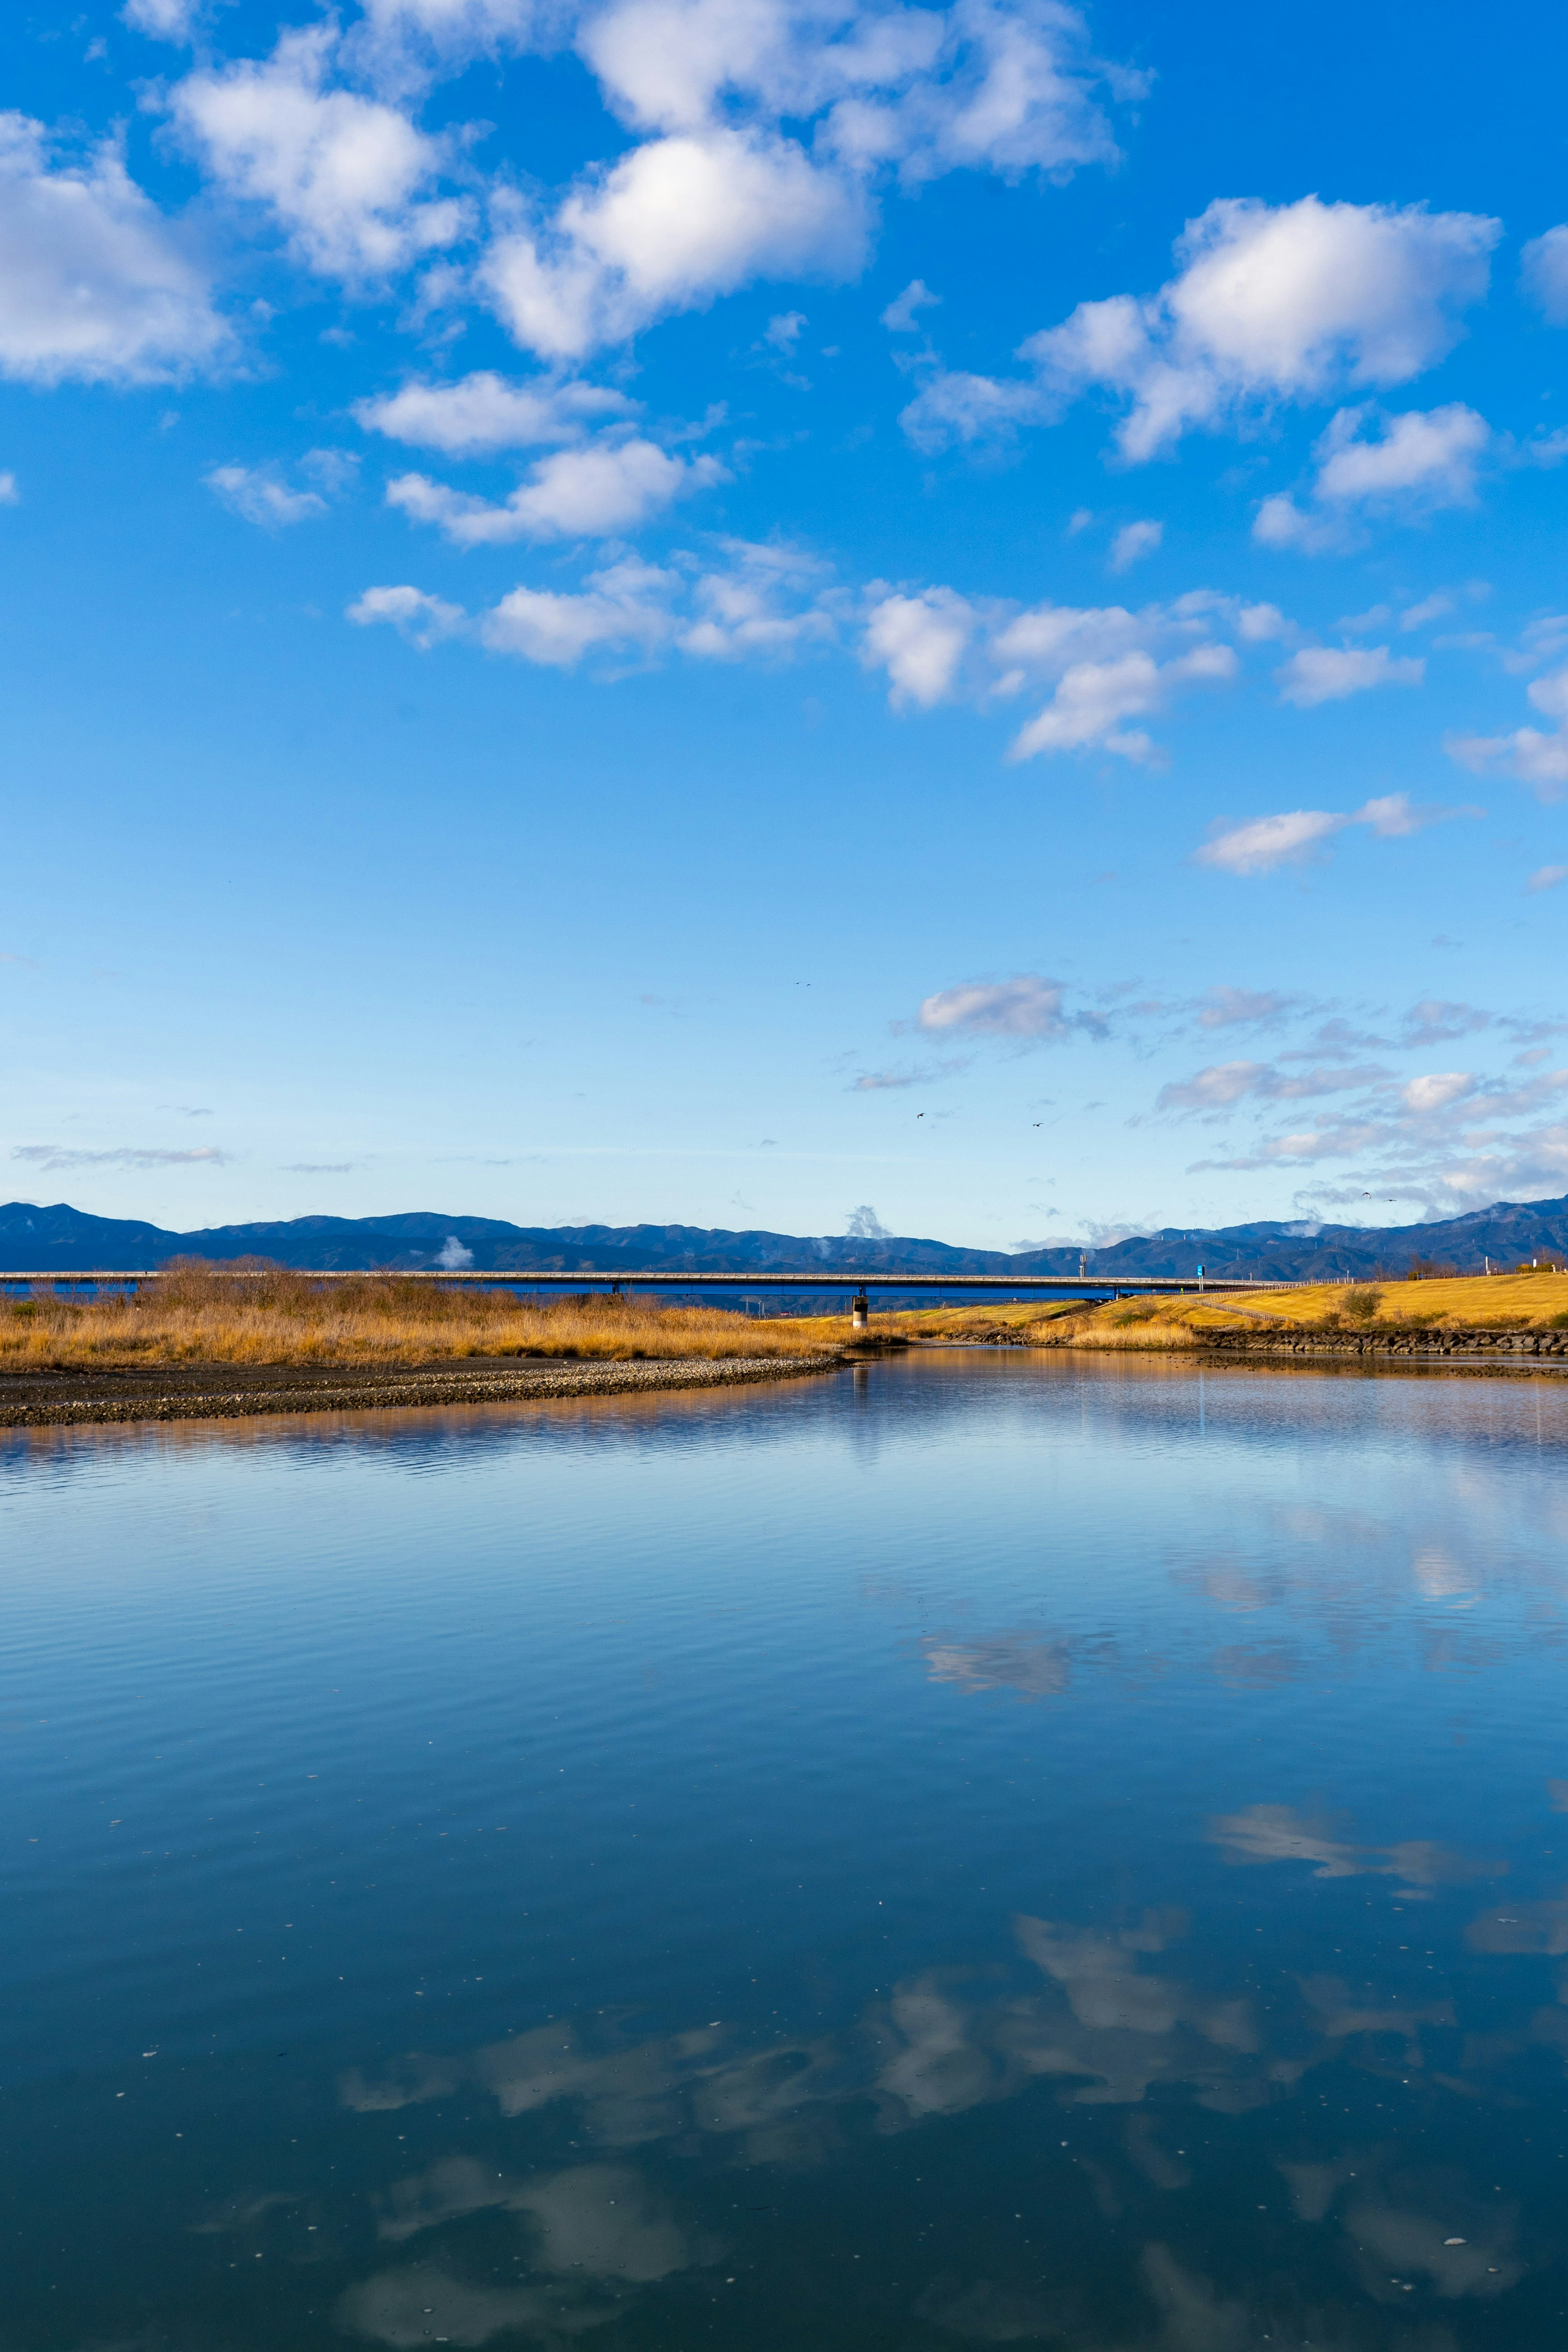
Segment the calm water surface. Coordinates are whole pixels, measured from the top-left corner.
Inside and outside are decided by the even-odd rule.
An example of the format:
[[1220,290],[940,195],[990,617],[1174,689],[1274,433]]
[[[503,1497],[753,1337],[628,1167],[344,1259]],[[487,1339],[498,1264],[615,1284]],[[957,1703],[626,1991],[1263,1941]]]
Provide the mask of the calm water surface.
[[1073,2352],[1223,2352],[1260,2344],[1455,2352],[1563,2342],[1568,2225],[1568,1393],[1547,1383],[1230,1372],[942,1352],[778,1388],[541,1409],[16,1436],[0,1443],[5,1868],[0,2042],[6,2352],[310,2352],[318,2345],[897,2349],[1037,2343]]

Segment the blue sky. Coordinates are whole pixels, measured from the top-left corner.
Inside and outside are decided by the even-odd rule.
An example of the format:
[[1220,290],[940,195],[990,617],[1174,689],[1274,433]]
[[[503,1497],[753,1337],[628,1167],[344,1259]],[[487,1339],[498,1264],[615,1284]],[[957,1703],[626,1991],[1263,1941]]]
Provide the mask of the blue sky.
[[1250,8],[796,5],[785,0],[378,0],[338,11],[141,0],[63,13],[23,4],[0,33],[0,540],[7,748],[0,936],[8,1192],[174,1223],[433,1207],[542,1223],[659,1220],[832,1234],[868,1209],[888,1229],[999,1246],[1253,1215],[1389,1223],[1568,1191],[1568,1045],[1559,941],[1568,897],[1567,200],[1559,96],[1568,41],[1554,12],[1328,5],[1289,24]]

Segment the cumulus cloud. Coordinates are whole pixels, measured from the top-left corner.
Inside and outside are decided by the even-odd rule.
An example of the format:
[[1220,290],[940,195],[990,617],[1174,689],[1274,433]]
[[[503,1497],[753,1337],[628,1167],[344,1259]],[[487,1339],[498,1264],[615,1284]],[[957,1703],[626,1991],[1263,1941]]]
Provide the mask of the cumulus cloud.
[[1207,990],[1197,1013],[1198,1025],[1209,1030],[1233,1026],[1267,1026],[1275,1024],[1296,1007],[1299,1000],[1277,991],[1254,991],[1221,983]]
[[479,623],[480,640],[492,651],[514,655],[542,667],[572,668],[588,653],[604,651],[645,656],[668,642],[677,631],[671,603],[680,585],[677,575],[631,557],[590,576],[582,592],[562,593],[518,587],[501,600]]
[[1568,224],[1556,226],[1527,244],[1522,250],[1521,276],[1521,289],[1552,326],[1568,325]]
[[684,554],[668,568],[629,557],[589,573],[579,589],[565,591],[518,587],[472,621],[463,609],[410,585],[371,587],[348,610],[348,618],[362,625],[388,623],[421,649],[467,631],[489,650],[552,667],[569,668],[594,654],[645,661],[672,652],[704,660],[778,662],[835,637],[844,600],[828,566],[799,549],[727,539],[717,542],[707,563]]
[[925,708],[963,694],[983,703],[1047,685],[1052,691],[1043,709],[1019,730],[1009,751],[1012,758],[1097,747],[1141,762],[1158,756],[1147,732],[1126,722],[1163,709],[1182,688],[1228,682],[1237,672],[1237,654],[1215,634],[1225,629],[1247,643],[1288,632],[1273,607],[1249,606],[1205,590],[1134,613],[1122,606],[1079,608],[1045,604],[1022,611],[996,601],[972,602],[945,588],[892,592],[872,584],[861,657],[867,666],[888,670],[894,708]]
[[867,666],[886,668],[891,682],[890,700],[894,709],[930,709],[951,693],[978,618],[973,607],[953,591],[936,587],[913,595],[899,593],[883,594],[871,604],[867,621],[862,656]]
[[0,374],[43,385],[71,380],[124,384],[168,380],[217,363],[230,348],[230,331],[212,306],[207,280],[174,230],[127,173],[118,146],[105,142],[82,157],[58,150],[44,125],[17,112],[0,113]]
[[917,1018],[919,1027],[929,1034],[984,1036],[1031,1042],[1060,1042],[1085,1027],[1097,1031],[1102,1025],[1089,1016],[1064,1013],[1065,984],[1030,972],[998,982],[970,982],[941,991],[922,1001]]
[[[1285,493],[1265,499],[1254,521],[1254,536],[1263,544],[1294,548],[1308,553],[1336,551],[1352,543],[1356,513],[1392,514],[1407,521],[1443,509],[1475,503],[1477,463],[1492,437],[1485,419],[1461,403],[1429,412],[1384,416],[1366,405],[1339,411],[1316,447],[1320,464],[1306,509]],[[1373,422],[1382,427],[1374,436],[1366,430]]]
[[405,638],[422,651],[460,632],[467,625],[467,614],[460,607],[409,585],[372,586],[346,608],[346,617],[358,626],[385,624],[395,626]]
[[[1220,198],[1187,226],[1175,247],[1178,273],[1152,296],[1121,295],[1081,304],[1063,324],[1028,338],[1018,355],[1034,369],[1034,395],[1052,414],[1085,393],[1099,390],[1126,405],[1116,439],[1123,458],[1138,463],[1165,453],[1187,430],[1240,426],[1282,403],[1318,403],[1348,390],[1383,388],[1408,381],[1441,359],[1459,337],[1461,313],[1483,295],[1500,223],[1477,215],[1322,201],[1312,194],[1277,207],[1255,199]],[[935,410],[917,405],[914,425],[932,432]]]
[[759,276],[853,277],[865,260],[870,218],[865,190],[850,174],[815,163],[796,142],[764,130],[721,128],[649,141],[572,191],[548,221],[521,215],[492,243],[479,274],[494,309],[519,344],[551,361],[578,359],[597,346],[623,340],[661,315],[705,306]]
[[268,469],[228,465],[211,468],[202,479],[232,512],[262,528],[273,530],[320,517],[328,511],[326,500],[316,492],[294,490]]
[[1097,745],[1140,763],[1155,756],[1155,746],[1144,730],[1128,728],[1125,721],[1160,710],[1178,685],[1229,683],[1239,667],[1232,647],[1209,643],[1160,665],[1144,650],[1132,651],[1110,661],[1077,663],[1066,669],[1049,702],[1016,737],[1008,756],[1018,761],[1047,751],[1079,750]]
[[396,478],[386,486],[386,501],[418,520],[435,524],[457,545],[503,544],[516,540],[621,536],[637,529],[679,498],[728,478],[722,467],[710,456],[689,461],[670,456],[647,439],[635,438],[563,450],[539,462],[528,478],[501,503],[490,502],[413,473]]
[[880,313],[880,321],[891,333],[903,334],[916,331],[918,328],[918,313],[924,309],[940,305],[942,298],[931,291],[918,277]]
[[1263,816],[1222,828],[1194,854],[1194,862],[1237,876],[1258,875],[1301,859],[1348,827],[1363,824],[1382,839],[1405,837],[1431,824],[1461,816],[1479,816],[1479,809],[1416,805],[1404,793],[1371,799],[1352,813],[1302,810]]
[[1309,646],[1296,651],[1275,673],[1282,700],[1304,709],[1386,685],[1415,686],[1423,683],[1425,661],[1418,657],[1394,657],[1388,647],[1364,648]]
[[1362,1090],[1387,1077],[1387,1073],[1373,1066],[1326,1066],[1287,1071],[1269,1064],[1240,1059],[1201,1069],[1189,1079],[1164,1085],[1156,1099],[1157,1110],[1223,1114],[1248,1098],[1270,1101],[1304,1099],[1337,1092]]
[[195,71],[174,86],[166,101],[178,130],[220,187],[234,198],[265,206],[283,229],[297,257],[313,272],[350,279],[382,277],[455,240],[466,223],[461,204],[428,194],[446,165],[446,151],[395,107],[330,84],[336,35],[331,25],[285,32],[271,57]]
[[353,413],[361,426],[407,445],[436,448],[453,457],[488,456],[502,449],[574,442],[593,426],[626,416],[635,404],[615,389],[573,381],[558,382],[546,378],[519,384],[489,371],[478,371],[452,383],[413,381],[394,394],[356,403]]
[[1525,885],[1527,893],[1534,894],[1558,887],[1568,877],[1568,866],[1545,866],[1533,872]]
[[1129,523],[1117,531],[1112,541],[1110,564],[1114,572],[1121,572],[1159,549],[1163,540],[1163,525],[1159,520],[1142,520]]
[[152,38],[183,44],[191,39],[204,0],[128,0],[121,12],[122,22]]
[[1444,746],[1451,757],[1477,772],[1498,767],[1529,785],[1543,803],[1559,801],[1568,786],[1568,667],[1532,681],[1527,690],[1529,700],[1541,713],[1559,722],[1551,733],[1528,726],[1497,736],[1450,736]]

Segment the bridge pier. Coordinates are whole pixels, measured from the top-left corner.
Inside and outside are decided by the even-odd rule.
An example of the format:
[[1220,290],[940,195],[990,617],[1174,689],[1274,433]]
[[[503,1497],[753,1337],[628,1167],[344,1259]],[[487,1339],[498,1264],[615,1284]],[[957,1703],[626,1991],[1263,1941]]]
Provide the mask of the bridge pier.
[[863,1286],[856,1295],[851,1303],[852,1331],[862,1332],[868,1328],[869,1314],[869,1303]]

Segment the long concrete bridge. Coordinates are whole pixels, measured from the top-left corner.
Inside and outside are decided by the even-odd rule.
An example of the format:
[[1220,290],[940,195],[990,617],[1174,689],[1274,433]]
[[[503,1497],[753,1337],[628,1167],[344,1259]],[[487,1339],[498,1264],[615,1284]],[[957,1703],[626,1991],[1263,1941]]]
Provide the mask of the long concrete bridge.
[[[872,1292],[951,1292],[1024,1297],[1039,1294],[1100,1299],[1125,1296],[1243,1293],[1313,1286],[1196,1272],[1189,1276],[1097,1276],[900,1273],[883,1268],[792,1272],[784,1270],[698,1271],[595,1269],[449,1269],[442,1267],[341,1269],[226,1267],[219,1265],[203,1269],[238,1282],[267,1279],[279,1270],[325,1283],[379,1278],[528,1290],[544,1287],[622,1292],[637,1289],[855,1292],[863,1300]],[[0,1272],[0,1286],[140,1286],[170,1278],[177,1270],[165,1268]]]

